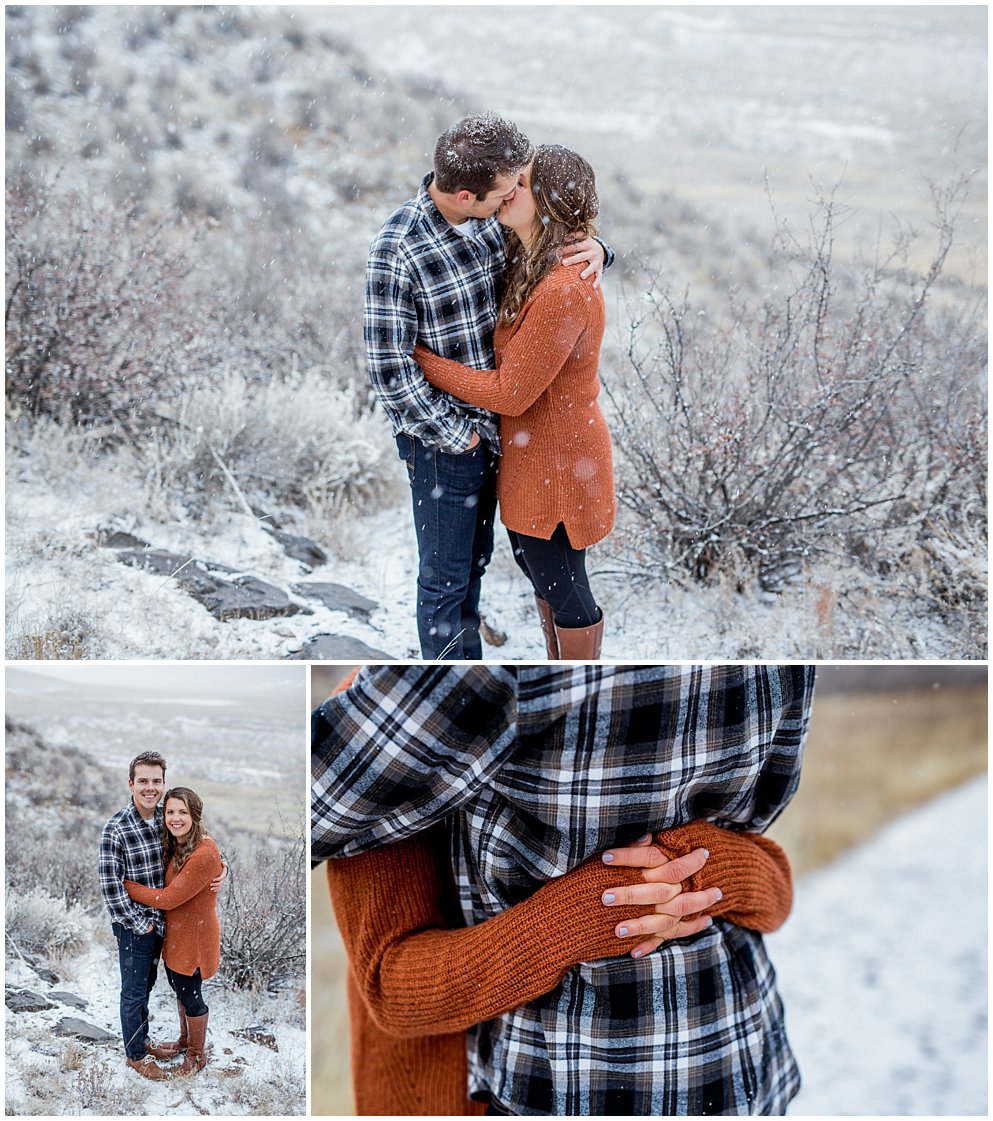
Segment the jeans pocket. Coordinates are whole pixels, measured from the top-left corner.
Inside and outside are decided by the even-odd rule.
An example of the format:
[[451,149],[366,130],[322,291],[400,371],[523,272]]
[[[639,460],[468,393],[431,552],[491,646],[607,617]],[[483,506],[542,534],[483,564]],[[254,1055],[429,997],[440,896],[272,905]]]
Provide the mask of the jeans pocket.
[[414,441],[410,436],[400,433],[395,438],[399,457],[405,462],[409,478],[413,478],[415,467],[415,460]]

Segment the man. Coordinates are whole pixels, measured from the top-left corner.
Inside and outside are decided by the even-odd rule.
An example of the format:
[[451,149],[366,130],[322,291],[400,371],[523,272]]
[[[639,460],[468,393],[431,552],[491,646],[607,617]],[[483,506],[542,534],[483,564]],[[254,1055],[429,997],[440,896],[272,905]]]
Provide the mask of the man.
[[[146,751],[136,756],[129,765],[130,802],[105,824],[101,837],[99,867],[100,891],[110,914],[113,932],[118,944],[121,978],[120,1019],[128,1066],[150,1080],[160,1080],[170,1077],[153,1059],[173,1056],[186,1045],[184,1040],[155,1047],[148,1042],[148,1003],[156,979],[165,926],[164,913],[133,901],[122,884],[126,878],[152,888],[164,888],[162,809],[159,803],[164,792],[165,760],[158,752]],[[217,892],[227,873],[226,865],[211,887]]]
[[[492,343],[504,257],[504,234],[495,216],[501,204],[514,198],[520,171],[534,153],[531,144],[514,125],[491,113],[464,117],[437,140],[433,172],[424,177],[419,192],[388,219],[370,248],[363,322],[369,372],[376,393],[391,421],[400,456],[407,464],[419,554],[417,621],[422,656],[426,659],[481,659],[479,629],[480,582],[492,552],[498,434],[494,416],[431,387],[411,355],[416,341],[438,353],[483,370],[495,367]],[[606,250],[598,241],[588,240],[577,245],[565,264],[590,263],[582,275],[602,272]]]
[[[813,690],[812,666],[588,666],[380,666],[363,671],[349,690],[327,701],[314,713],[312,729],[312,857],[317,860],[365,851],[445,819],[451,823],[454,869],[465,921],[472,925],[500,912],[596,852],[702,817],[730,829],[762,831],[796,791]],[[627,956],[582,965],[544,998],[469,1030],[469,1092],[497,1112],[546,1115],[656,1115],[782,1113],[799,1086],[798,1071],[784,1033],[782,1008],[760,934],[716,920],[706,932],[633,960]]]

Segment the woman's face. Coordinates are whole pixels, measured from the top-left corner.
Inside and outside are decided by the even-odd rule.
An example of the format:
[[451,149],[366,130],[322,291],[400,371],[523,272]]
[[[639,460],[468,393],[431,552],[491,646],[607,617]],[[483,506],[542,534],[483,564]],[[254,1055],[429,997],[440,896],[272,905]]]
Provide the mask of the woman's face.
[[530,187],[531,181],[531,164],[521,170],[516,191],[511,199],[503,203],[497,212],[497,219],[504,225],[514,230],[523,241],[529,240],[536,220],[536,210]]
[[185,802],[179,798],[169,798],[166,803],[164,814],[166,826],[170,834],[177,839],[182,839],[190,832],[193,823],[191,813]]

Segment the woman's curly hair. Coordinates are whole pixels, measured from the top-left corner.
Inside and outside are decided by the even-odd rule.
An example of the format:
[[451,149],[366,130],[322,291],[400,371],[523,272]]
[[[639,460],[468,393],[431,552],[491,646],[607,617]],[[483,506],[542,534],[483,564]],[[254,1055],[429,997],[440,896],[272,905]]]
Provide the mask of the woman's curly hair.
[[589,163],[577,153],[558,145],[541,145],[536,150],[530,169],[531,189],[536,211],[536,220],[542,224],[528,250],[514,231],[509,231],[507,241],[507,265],[499,314],[502,321],[510,322],[515,319],[536,286],[560,260],[561,251],[567,242],[583,240],[596,234],[595,220],[599,206],[594,173]]

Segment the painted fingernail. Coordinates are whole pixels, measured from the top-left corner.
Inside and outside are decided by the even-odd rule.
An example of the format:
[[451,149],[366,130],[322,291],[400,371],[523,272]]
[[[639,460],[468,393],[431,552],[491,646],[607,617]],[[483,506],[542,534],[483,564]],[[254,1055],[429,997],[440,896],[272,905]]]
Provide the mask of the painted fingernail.
[[614,854],[610,852],[605,852],[602,857],[603,862],[608,863],[612,862],[614,859]]
[[705,858],[709,858],[710,854],[708,850],[704,849],[703,851],[704,851]]
[[638,839],[638,843],[644,842],[650,840],[653,835],[649,833],[647,833]]
[[629,932],[628,928],[622,926],[618,930],[618,936],[623,937],[628,936]]
[[643,951],[639,950],[636,950],[632,952],[631,956],[636,959],[643,956]]
[[615,895],[611,893],[604,893],[602,897],[603,903],[608,905],[615,903]]
[[709,916],[707,916],[703,924],[704,928],[711,926],[713,923],[713,919]]
[[716,891],[716,900],[718,901],[722,899],[723,898],[723,894],[721,890],[719,889],[715,889]]

